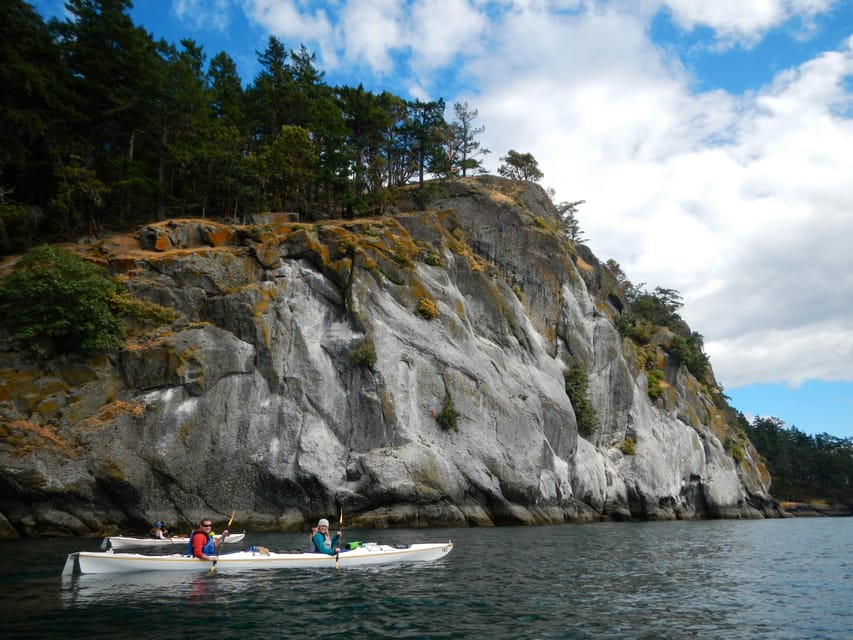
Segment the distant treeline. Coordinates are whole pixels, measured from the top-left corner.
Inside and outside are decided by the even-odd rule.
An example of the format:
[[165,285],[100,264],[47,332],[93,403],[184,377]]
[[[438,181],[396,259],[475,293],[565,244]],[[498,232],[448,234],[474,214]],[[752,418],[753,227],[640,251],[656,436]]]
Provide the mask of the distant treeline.
[[772,478],[771,494],[778,500],[805,502],[812,500],[826,500],[832,503],[853,504],[853,439],[836,437],[825,433],[813,436],[807,434],[794,427],[787,427],[780,419],[756,417],[750,425],[745,417],[741,416],[742,425],[750,440],[765,459]]
[[446,121],[444,100],[409,101],[386,91],[376,94],[359,87],[329,86],[315,64],[315,55],[304,48],[289,50],[274,36],[258,56],[261,70],[249,84],[242,81],[233,60],[223,51],[209,58],[197,42],[184,38],[178,46],[155,38],[130,19],[131,0],[67,0],[68,19],[45,22],[27,1],[5,0],[0,5],[0,179],[0,252],[19,251],[37,243],[105,225],[184,215],[240,216],[259,211],[298,211],[323,217],[356,215],[381,210],[388,188],[433,176],[444,177],[480,171],[479,129],[472,124],[478,114],[466,104],[454,104],[452,122]]

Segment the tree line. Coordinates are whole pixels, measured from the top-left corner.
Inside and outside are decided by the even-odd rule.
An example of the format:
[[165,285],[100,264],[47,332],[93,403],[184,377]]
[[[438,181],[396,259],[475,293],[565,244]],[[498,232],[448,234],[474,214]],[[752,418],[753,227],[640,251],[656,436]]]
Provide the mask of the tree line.
[[771,489],[773,496],[779,500],[803,502],[818,500],[853,505],[853,438],[841,438],[824,433],[812,436],[794,427],[788,428],[782,420],[772,417],[755,417],[751,424],[740,414],[741,425],[749,439],[765,460],[773,482]]
[[[477,139],[484,129],[476,124],[478,111],[456,102],[448,122],[444,100],[407,100],[387,91],[375,93],[358,86],[329,86],[316,63],[316,56],[303,46],[293,51],[273,35],[258,56],[261,71],[245,85],[232,58],[222,51],[209,58],[193,39],[182,39],[178,45],[159,40],[131,21],[131,0],[66,0],[67,19],[44,21],[28,1],[6,0],[0,8],[0,80],[4,86],[0,112],[0,252],[8,252],[106,225],[182,215],[239,217],[257,211],[297,211],[320,217],[347,217],[381,210],[389,188],[435,176],[440,178],[481,172],[484,149]],[[505,159],[504,174],[533,180],[542,177],[533,157],[513,151]]]

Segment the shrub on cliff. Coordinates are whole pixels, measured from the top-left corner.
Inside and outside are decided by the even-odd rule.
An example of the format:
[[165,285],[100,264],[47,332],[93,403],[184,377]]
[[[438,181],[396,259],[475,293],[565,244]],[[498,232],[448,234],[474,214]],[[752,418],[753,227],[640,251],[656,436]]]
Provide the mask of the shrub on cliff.
[[587,438],[595,433],[598,427],[598,415],[589,397],[589,377],[582,364],[579,360],[573,358],[568,371],[565,375],[565,390],[575,412],[579,434]]
[[162,322],[174,319],[174,311],[144,302],[132,300],[123,285],[97,265],[87,261],[73,253],[55,246],[44,245],[29,252],[18,261],[11,274],[0,283],[0,314],[13,337],[23,341],[34,355],[41,357],[64,353],[91,354],[111,351],[122,345],[121,320],[125,315]]
[[363,366],[372,369],[376,363],[376,355],[375,344],[372,340],[366,339],[347,352],[354,365],[359,366]]

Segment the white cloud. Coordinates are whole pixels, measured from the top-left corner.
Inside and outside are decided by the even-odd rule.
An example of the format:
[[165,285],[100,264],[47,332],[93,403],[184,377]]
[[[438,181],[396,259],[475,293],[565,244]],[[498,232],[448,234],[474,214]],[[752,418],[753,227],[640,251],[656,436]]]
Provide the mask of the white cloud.
[[230,22],[228,10],[229,10],[230,0],[173,0],[172,9],[178,19],[192,30],[210,29],[221,32],[226,30]]
[[488,24],[486,16],[467,0],[415,0],[411,8],[411,17],[409,39],[413,56],[412,65],[419,69],[429,70],[443,66],[452,61],[460,51],[470,55],[478,47],[479,39]]
[[341,11],[338,29],[343,52],[342,56],[352,63],[365,63],[378,72],[387,73],[391,71],[393,62],[391,55],[393,51],[404,47],[406,42],[403,22],[405,15],[405,5],[397,0],[360,0],[345,3]]
[[336,66],[336,59],[334,43],[334,16],[330,18],[328,10],[334,8],[334,3],[325,7],[328,3],[303,0],[242,0],[243,8],[247,16],[284,42],[289,49],[297,49],[303,43],[312,51],[318,45],[326,68]]
[[698,26],[705,26],[714,30],[723,43],[739,43],[748,45],[753,43],[767,31],[784,23],[794,16],[800,17],[803,21],[806,31],[810,28],[810,20],[817,14],[827,11],[838,0],[717,0],[709,1],[685,0],[663,0],[672,14],[674,22],[686,30],[690,30]]

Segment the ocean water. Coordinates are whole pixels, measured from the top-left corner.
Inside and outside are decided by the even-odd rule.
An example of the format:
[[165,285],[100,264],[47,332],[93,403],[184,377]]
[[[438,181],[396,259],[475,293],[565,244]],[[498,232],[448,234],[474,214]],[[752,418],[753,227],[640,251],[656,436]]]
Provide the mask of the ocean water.
[[[580,524],[538,527],[345,531],[345,539],[394,543],[454,541],[454,552],[432,564],[355,569],[321,570],[218,571],[214,574],[131,574],[60,577],[67,553],[80,550],[98,550],[101,540],[88,538],[0,541],[0,627],[3,639],[36,638],[251,638],[508,638],[787,639],[853,639],[853,518],[776,519],[774,520]],[[307,534],[250,534],[244,542],[276,549],[307,547]]]

